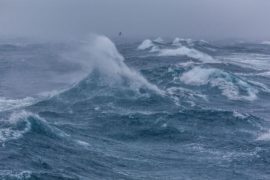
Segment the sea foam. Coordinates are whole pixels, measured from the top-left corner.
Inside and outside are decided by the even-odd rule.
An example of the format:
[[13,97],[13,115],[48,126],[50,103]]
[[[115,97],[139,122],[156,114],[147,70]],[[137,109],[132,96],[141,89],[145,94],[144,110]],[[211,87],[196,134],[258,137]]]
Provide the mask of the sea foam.
[[[228,98],[232,100],[245,100],[252,101],[257,99],[257,95],[258,91],[257,89],[246,82],[227,73],[218,69],[212,68],[207,68],[195,67],[181,75],[180,80],[186,84],[199,86],[204,85],[208,85],[208,83],[211,87],[215,87],[221,90],[222,94]],[[241,95],[240,92],[241,90],[246,92],[246,94]]]
[[186,46],[184,46],[174,49],[164,49],[160,50],[159,54],[157,55],[162,56],[186,56],[192,58],[197,59],[203,62],[210,63],[215,63],[216,61],[209,55],[194,49],[185,47]]
[[207,63],[217,63],[217,61],[211,56],[205,53],[200,51],[193,48],[187,47],[183,45],[182,44],[183,40],[186,44],[191,44],[192,42],[192,40],[188,39],[184,40],[179,38],[175,38],[171,45],[174,47],[169,47],[163,48],[165,47],[160,47],[160,45],[154,42],[149,39],[144,40],[138,47],[137,49],[140,50],[149,50],[150,53],[154,53],[151,55],[164,56],[186,56],[190,58],[196,59],[202,62]]
[[[25,111],[21,111],[21,112],[13,112],[7,120],[2,120],[0,121],[3,127],[1,128],[0,129],[0,142],[3,143],[10,140],[18,139],[22,137],[24,133],[28,132],[31,128],[31,124],[27,119],[28,117],[33,116],[33,114]],[[18,124],[23,124],[21,125]]]
[[147,39],[145,40],[139,45],[137,49],[140,50],[145,50],[155,46],[151,40]]
[[37,101],[35,99],[31,97],[27,97],[22,99],[10,99],[2,97],[0,97],[0,112],[3,111],[11,110],[14,109],[23,107],[28,106],[32,104]]

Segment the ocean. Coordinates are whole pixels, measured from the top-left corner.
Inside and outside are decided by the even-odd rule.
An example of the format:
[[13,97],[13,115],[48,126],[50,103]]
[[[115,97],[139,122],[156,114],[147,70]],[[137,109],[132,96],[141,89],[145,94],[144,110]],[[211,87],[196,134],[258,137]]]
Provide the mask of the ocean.
[[209,42],[201,40],[182,39],[178,38],[173,39],[119,40],[111,40],[104,36],[97,36],[84,41],[72,42],[40,42],[8,40],[0,42],[0,179],[7,180],[29,179],[64,180],[176,180],[270,180],[270,47],[269,43],[233,42]]

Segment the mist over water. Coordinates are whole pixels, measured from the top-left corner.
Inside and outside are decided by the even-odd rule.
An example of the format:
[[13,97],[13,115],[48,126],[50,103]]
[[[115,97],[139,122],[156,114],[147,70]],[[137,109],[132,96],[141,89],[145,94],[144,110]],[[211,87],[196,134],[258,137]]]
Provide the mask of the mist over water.
[[270,67],[269,22],[264,20],[268,15],[268,1],[261,0],[255,1],[251,0],[225,1],[204,0],[199,2],[183,0],[163,1],[159,0],[139,1],[118,0],[109,2],[104,0],[77,1],[67,0],[45,0],[0,0],[0,179],[14,180],[51,179],[77,180],[122,179],[128,180],[199,179],[235,179],[240,180],[253,179],[268,180],[270,159],[270,115],[268,110],[270,106]]
[[23,1],[19,0],[1,0],[0,3],[0,35],[7,37],[21,36],[39,39],[61,40],[72,40],[80,38],[83,39],[90,32],[94,32],[100,34],[104,34],[111,37],[116,37],[121,30],[124,37],[129,38],[155,37],[159,36],[166,37],[174,37],[179,36],[183,38],[203,39],[212,40],[233,39],[269,41],[270,22],[266,20],[269,15],[270,2],[265,0],[229,0],[225,1],[205,0],[201,1],[189,0],[175,0],[165,1],[161,0],[135,1],[118,0],[109,2],[104,0],[91,0],[87,1],[81,0],[76,1],[70,0],[60,0],[56,1],[50,0],[45,1],[39,0],[27,0]]

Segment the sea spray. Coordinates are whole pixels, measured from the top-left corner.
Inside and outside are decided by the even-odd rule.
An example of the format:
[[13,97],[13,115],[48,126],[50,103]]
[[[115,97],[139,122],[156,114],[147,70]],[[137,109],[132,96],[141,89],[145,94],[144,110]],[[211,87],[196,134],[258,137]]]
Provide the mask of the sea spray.
[[82,61],[84,66],[92,70],[97,70],[111,79],[111,81],[120,81],[124,78],[128,78],[131,83],[135,88],[139,88],[144,87],[154,91],[160,94],[163,94],[162,90],[160,90],[157,86],[150,83],[139,73],[132,69],[127,66],[124,62],[124,58],[118,51],[116,47],[110,39],[104,36],[96,36],[89,41],[84,43],[84,44],[80,51],[83,56],[84,60]]

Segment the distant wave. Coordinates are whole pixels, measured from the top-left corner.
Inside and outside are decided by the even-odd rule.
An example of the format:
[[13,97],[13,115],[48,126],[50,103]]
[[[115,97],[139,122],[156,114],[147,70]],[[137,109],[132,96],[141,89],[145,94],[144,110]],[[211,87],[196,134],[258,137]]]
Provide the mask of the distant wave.
[[190,40],[184,40],[177,38],[172,42],[173,47],[166,45],[168,46],[163,47],[159,47],[159,45],[149,39],[144,40],[138,47],[137,49],[140,50],[149,50],[150,53],[157,53],[154,55],[161,56],[186,56],[195,59],[199,60],[206,63],[216,63],[217,61],[211,56],[207,54],[193,48],[190,48],[182,44],[183,41],[189,44],[189,45],[194,41]]
[[194,46],[194,43],[192,39],[182,39],[177,37],[173,40],[172,45],[179,46],[186,45],[190,46]]
[[264,41],[260,44],[266,45],[270,45],[270,41]]
[[[246,82],[240,79],[220,70],[212,68],[207,68],[195,67],[190,70],[184,73],[180,78],[180,80],[184,82],[186,84],[194,85],[198,86],[210,84],[212,88],[213,87],[216,87],[221,90],[223,95],[232,100],[241,100],[241,99],[245,100],[252,101],[257,99],[257,96],[258,90],[250,85]],[[240,94],[240,90],[245,92],[246,94],[247,95],[242,95]]]
[[270,55],[266,54],[250,53],[236,53],[232,54],[218,57],[220,60],[220,61],[226,64],[234,64],[244,68],[250,68],[256,70],[268,70],[270,69],[269,58],[270,60]]
[[164,43],[164,40],[160,37],[159,37],[155,39],[154,42],[159,43]]
[[186,56],[192,58],[197,59],[204,62],[211,63],[215,63],[216,61],[210,56],[197,50],[188,48],[186,47],[180,47],[176,49],[164,49],[160,50],[160,51],[158,55],[161,56]]
[[147,49],[155,46],[151,40],[149,39],[144,40],[140,45],[139,45],[137,49],[140,50],[146,50]]

